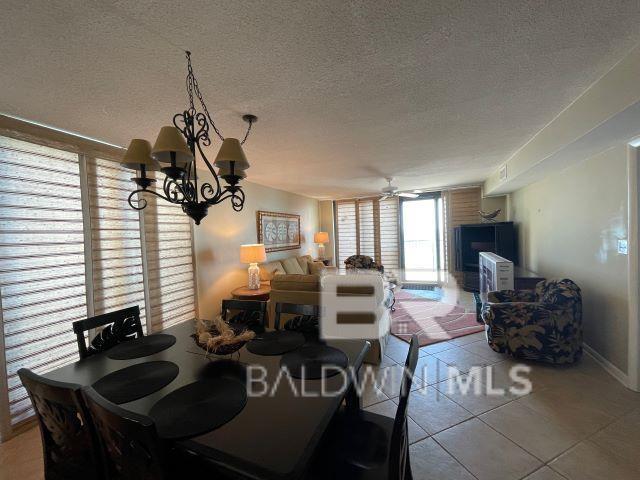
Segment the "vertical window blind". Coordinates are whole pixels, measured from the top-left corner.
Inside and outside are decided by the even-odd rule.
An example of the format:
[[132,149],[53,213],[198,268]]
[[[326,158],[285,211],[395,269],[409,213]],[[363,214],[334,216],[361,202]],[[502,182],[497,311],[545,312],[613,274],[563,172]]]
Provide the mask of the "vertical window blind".
[[384,266],[386,271],[393,272],[399,268],[398,199],[394,196],[381,201],[377,198],[344,200],[335,201],[335,214],[336,248],[339,266],[343,265],[347,257],[357,254],[369,256]]
[[142,213],[132,209],[126,200],[133,187],[130,178],[134,175],[115,162],[0,136],[0,334],[0,433],[10,434],[15,427],[33,415],[29,399],[17,376],[17,370],[25,366],[40,374],[78,360],[77,347],[71,324],[76,320],[133,305],[139,305],[145,329],[158,330],[195,316],[195,288],[190,221],[179,207],[162,202],[150,204]]
[[146,248],[151,311],[151,326],[154,332],[175,324],[195,317],[195,299],[191,222],[178,205],[174,205],[149,195],[147,208],[143,209],[144,219],[144,231]]
[[87,158],[88,185],[90,206],[92,266],[93,286],[93,306],[95,315],[136,305],[140,306],[141,322],[146,330],[145,292],[144,288],[140,219],[140,213],[129,206],[127,198],[131,190],[131,183],[132,172],[111,161],[93,158]]
[[4,342],[4,362],[7,393],[10,425],[15,425],[32,414],[30,402],[16,373],[20,368],[27,367],[40,373],[78,359],[75,336],[71,329],[71,322],[87,316],[85,279],[83,217],[78,155],[7,138],[0,138],[0,288]]

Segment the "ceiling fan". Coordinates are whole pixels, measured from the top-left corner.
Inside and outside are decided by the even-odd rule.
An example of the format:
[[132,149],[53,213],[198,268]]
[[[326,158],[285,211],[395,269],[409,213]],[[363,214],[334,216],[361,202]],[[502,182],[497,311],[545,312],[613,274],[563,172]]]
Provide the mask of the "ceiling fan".
[[415,198],[419,197],[419,193],[403,192],[398,192],[398,188],[392,185],[391,183],[393,179],[388,177],[386,180],[389,184],[382,189],[382,195],[379,200],[384,200],[391,197],[396,197]]

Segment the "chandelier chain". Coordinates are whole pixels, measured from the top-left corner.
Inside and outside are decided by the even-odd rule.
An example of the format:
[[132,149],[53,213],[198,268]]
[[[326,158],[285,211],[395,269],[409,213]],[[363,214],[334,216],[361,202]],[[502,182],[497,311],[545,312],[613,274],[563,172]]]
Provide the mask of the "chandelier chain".
[[192,67],[190,54],[187,50],[186,55],[188,64],[187,87],[191,109],[194,109],[193,93],[195,93],[211,126],[222,142],[225,139],[215,124],[209,112],[199,88],[199,86]]

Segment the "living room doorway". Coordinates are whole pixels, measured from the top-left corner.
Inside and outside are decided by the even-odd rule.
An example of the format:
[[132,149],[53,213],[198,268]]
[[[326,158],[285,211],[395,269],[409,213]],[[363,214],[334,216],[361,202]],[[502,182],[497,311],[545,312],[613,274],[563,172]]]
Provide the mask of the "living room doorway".
[[401,265],[404,273],[403,281],[417,284],[432,285],[438,284],[442,279],[441,271],[442,267],[443,237],[442,233],[444,229],[443,218],[442,198],[440,192],[431,192],[429,193],[421,193],[417,198],[400,198]]

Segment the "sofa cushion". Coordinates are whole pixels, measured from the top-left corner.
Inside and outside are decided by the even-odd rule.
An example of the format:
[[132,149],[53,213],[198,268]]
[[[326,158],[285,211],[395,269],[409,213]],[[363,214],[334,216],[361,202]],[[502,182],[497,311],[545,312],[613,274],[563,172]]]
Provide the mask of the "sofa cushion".
[[313,261],[311,256],[309,255],[303,255],[305,256],[301,256],[297,257],[297,260],[304,274],[309,274],[309,264]]
[[305,274],[301,267],[296,257],[291,257],[281,260],[282,265],[284,269],[287,274]]
[[289,274],[285,275],[279,275],[274,278],[271,284],[272,290],[307,291],[319,291],[320,287],[320,275]]
[[260,272],[260,281],[271,281],[276,274],[284,274],[286,273],[280,261],[271,261],[273,262],[264,263],[259,266]]
[[309,274],[316,275],[321,275],[326,268],[325,265],[321,262],[317,261],[313,261],[309,263],[308,262]]

